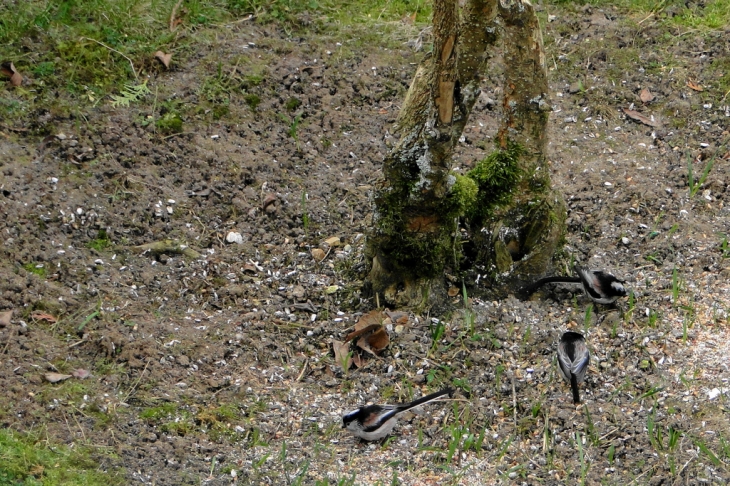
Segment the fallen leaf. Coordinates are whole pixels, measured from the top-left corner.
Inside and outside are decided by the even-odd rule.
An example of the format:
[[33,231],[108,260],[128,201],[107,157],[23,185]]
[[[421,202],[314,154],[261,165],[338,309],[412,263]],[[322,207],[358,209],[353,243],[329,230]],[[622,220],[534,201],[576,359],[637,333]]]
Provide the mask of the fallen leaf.
[[355,325],[356,330],[362,329],[372,324],[382,324],[383,316],[381,311],[375,310],[374,310],[362,315],[358,321]]
[[704,91],[704,88],[700,85],[690,80],[687,81],[687,86],[691,89],[700,92]]
[[633,110],[625,109],[624,107],[623,111],[628,117],[634,120],[642,123],[651,127],[655,127],[659,126],[659,123]]
[[388,346],[389,342],[389,336],[385,328],[381,328],[366,338],[368,343],[373,350],[377,353],[381,352]]
[[172,54],[168,53],[167,54],[161,51],[157,51],[154,55],[155,59],[159,60],[165,67],[165,68],[169,68],[169,65],[171,60]]
[[48,382],[53,383],[59,382],[68,379],[72,377],[72,375],[62,374],[61,373],[49,372],[44,375],[44,377]]
[[325,294],[331,294],[336,293],[339,289],[340,287],[337,285],[332,285],[325,288]]
[[12,62],[5,62],[0,65],[0,72],[1,72],[10,78],[11,85],[16,87],[21,85],[23,78],[21,74],[17,71]]
[[358,368],[362,368],[367,362],[367,361],[363,359],[360,355],[361,354],[354,354],[352,357],[352,361],[354,365]]
[[312,256],[316,261],[320,262],[325,258],[326,254],[322,249],[318,248],[314,248],[311,252]]
[[36,311],[32,313],[31,312],[31,317],[37,320],[44,320],[50,323],[56,323],[57,319],[53,316],[44,312]]
[[655,98],[653,94],[646,88],[644,88],[640,91],[639,96],[640,100],[644,103],[652,102],[651,101]]
[[80,379],[84,379],[89,377],[91,374],[88,370],[82,369],[77,369],[72,372],[73,377]]
[[10,325],[12,316],[14,311],[12,310],[8,310],[10,311],[6,311],[0,312],[0,327],[5,327]]
[[345,338],[345,342],[348,342],[366,334],[374,331],[380,328],[382,328],[382,324],[376,323],[378,324],[371,324],[361,329],[357,329],[349,334]]
[[377,356],[389,343],[389,337],[386,330],[382,327],[371,334],[361,336],[356,345],[361,349],[373,355]]
[[276,194],[272,193],[268,193],[265,197],[262,204],[262,208],[265,209],[270,205],[274,203],[277,199],[277,198]]
[[406,324],[410,318],[406,312],[398,311],[390,311],[386,309],[384,312],[390,317],[391,321],[400,324]]
[[447,291],[449,297],[454,297],[458,295],[460,291],[459,288],[455,287],[456,286],[452,286],[448,289],[448,293]]
[[352,356],[350,353],[350,347],[349,343],[333,340],[332,343],[336,363],[340,364],[341,366],[344,364],[343,370],[349,369],[352,363]]

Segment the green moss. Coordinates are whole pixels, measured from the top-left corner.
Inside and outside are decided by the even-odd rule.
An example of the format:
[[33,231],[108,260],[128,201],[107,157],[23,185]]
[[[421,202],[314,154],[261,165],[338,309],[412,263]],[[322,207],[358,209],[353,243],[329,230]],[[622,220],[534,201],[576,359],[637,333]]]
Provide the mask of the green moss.
[[301,105],[301,101],[295,97],[291,97],[286,101],[284,106],[288,111],[292,111],[296,109]]
[[256,111],[258,105],[260,104],[261,100],[259,96],[258,95],[249,93],[244,96],[244,100],[249,107],[254,111]]
[[87,248],[94,249],[98,251],[103,251],[111,245],[111,242],[105,229],[100,229],[97,234],[97,238],[87,243]]
[[471,213],[478,196],[479,188],[476,181],[468,176],[456,175],[456,180],[451,191],[451,197],[457,209],[459,214]]
[[28,272],[37,275],[42,278],[45,278],[47,274],[47,270],[43,264],[32,262],[30,262],[23,265],[23,268]]
[[180,116],[176,113],[172,112],[169,112],[164,114],[161,118],[157,120],[156,125],[157,128],[161,133],[166,134],[181,133],[183,130],[183,122]]
[[87,447],[78,443],[72,448],[60,443],[52,443],[44,433],[28,434],[17,433],[4,428],[0,433],[0,485],[49,485],[54,484],[77,485],[103,485],[110,486],[126,483],[120,475],[99,470],[99,464],[93,457],[104,450],[100,448]]
[[475,181],[478,187],[479,191],[476,203],[473,207],[473,211],[470,215],[478,219],[482,219],[490,214],[494,207],[507,204],[512,200],[513,191],[523,176],[519,166],[519,158],[525,150],[513,141],[508,141],[506,149],[497,150],[478,163],[475,168],[468,172],[467,176]]

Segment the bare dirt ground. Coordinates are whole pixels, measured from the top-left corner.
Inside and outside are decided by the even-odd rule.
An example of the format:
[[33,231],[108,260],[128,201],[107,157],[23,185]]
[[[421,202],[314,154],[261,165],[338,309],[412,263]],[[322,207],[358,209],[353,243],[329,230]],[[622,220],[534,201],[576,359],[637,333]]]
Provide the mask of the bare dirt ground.
[[[295,33],[245,21],[220,28],[220,35],[181,64],[151,74],[146,100],[116,109],[104,101],[80,119],[38,113],[38,127],[0,127],[0,312],[14,311],[0,326],[0,424],[17,431],[40,431],[51,442],[93,446],[100,468],[127,484],[430,484],[726,484],[730,481],[729,366],[730,215],[724,201],[730,196],[730,101],[720,88],[730,55],[727,30],[708,35],[674,31],[612,10],[555,6],[542,11],[554,109],[549,127],[553,182],[564,193],[569,209],[565,251],[555,266],[564,274],[572,260],[625,278],[635,296],[615,308],[588,309],[590,301],[566,288],[548,289],[527,302],[489,300],[481,282],[465,282],[476,321],[473,333],[460,295],[454,298],[454,312],[441,316],[409,314],[391,329],[390,348],[363,368],[343,373],[330,345],[376,304],[360,295],[365,235],[373,218],[369,196],[393,137],[389,133],[422,52],[416,51],[419,28],[393,25],[403,39],[386,47],[358,43],[356,32],[340,38],[303,24]],[[429,405],[423,414],[402,420],[388,444],[361,444],[340,430],[342,413],[368,402],[403,402],[448,384],[458,387],[453,402]],[[496,62],[455,157],[457,170],[466,170],[489,152],[499,117],[500,80]],[[576,408],[555,370],[554,354],[560,331],[583,330],[594,356],[583,391],[585,405]],[[165,133],[155,121],[180,114],[182,133]],[[80,369],[92,376],[48,383],[46,373],[71,374]],[[311,253],[320,247],[327,256],[319,263]]]

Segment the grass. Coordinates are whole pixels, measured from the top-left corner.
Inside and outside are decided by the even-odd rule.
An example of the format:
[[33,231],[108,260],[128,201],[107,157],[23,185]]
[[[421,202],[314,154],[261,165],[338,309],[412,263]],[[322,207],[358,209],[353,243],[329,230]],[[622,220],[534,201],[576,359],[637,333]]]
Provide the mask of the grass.
[[[12,61],[17,69],[26,79],[26,85],[0,93],[0,117],[20,123],[31,117],[35,109],[44,108],[61,117],[83,113],[85,109],[104,102],[123,109],[149,95],[148,80],[157,81],[156,75],[164,68],[152,58],[157,50],[172,54],[172,68],[183,65],[198,47],[217,35],[222,24],[231,23],[252,14],[256,23],[277,22],[293,34],[296,29],[310,27],[299,22],[296,16],[306,13],[316,20],[319,29],[328,29],[360,42],[388,43],[387,26],[397,29],[400,19],[416,13],[416,22],[430,21],[431,3],[424,0],[378,0],[371,2],[343,2],[332,0],[315,0],[304,2],[289,0],[228,0],[221,2],[189,0],[180,9],[177,0],[155,0],[148,2],[133,0],[48,1],[32,0],[26,2],[14,2],[13,8],[0,9],[0,43],[3,47],[3,60]],[[226,92],[235,90],[230,79],[219,70],[206,85],[206,97],[214,95],[222,88]],[[264,75],[252,67],[252,73],[243,77],[241,86],[245,91],[261,83]],[[253,110],[261,102],[258,94],[248,93],[246,101]],[[214,112],[221,116],[226,113],[223,108]],[[287,102],[287,109],[293,109],[293,102]],[[178,133],[174,127],[164,133]],[[374,30],[376,24],[385,27]]]
[[36,275],[42,278],[45,278],[47,274],[47,270],[44,264],[32,262],[27,263],[21,266],[28,272]]
[[690,198],[695,196],[699,190],[705,182],[714,164],[714,156],[706,162],[702,172],[699,179],[695,180],[693,168],[693,163],[691,157],[688,158],[688,176],[689,194]]
[[0,485],[25,485],[29,486],[40,485],[119,485],[127,482],[115,473],[100,470],[98,462],[91,457],[100,451],[76,443],[73,448],[60,444],[51,443],[44,439],[37,433],[22,434],[8,429],[0,429]]

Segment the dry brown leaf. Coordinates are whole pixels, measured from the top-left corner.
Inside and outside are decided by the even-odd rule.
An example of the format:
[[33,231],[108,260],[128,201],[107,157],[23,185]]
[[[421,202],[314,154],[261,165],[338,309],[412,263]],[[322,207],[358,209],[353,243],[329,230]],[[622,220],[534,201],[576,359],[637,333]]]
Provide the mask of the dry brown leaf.
[[11,85],[16,87],[21,85],[23,78],[21,74],[17,71],[12,62],[4,62],[0,67],[0,72],[1,72],[10,78]]
[[406,312],[398,311],[390,311],[386,309],[385,312],[390,318],[392,322],[396,322],[394,323],[399,324],[405,325],[409,320],[409,316]]
[[171,60],[172,54],[168,53],[167,54],[162,51],[157,51],[154,55],[155,59],[159,60],[165,67],[165,68],[169,68],[169,65]]
[[380,328],[382,328],[382,324],[371,324],[361,329],[357,329],[349,334],[345,338],[345,342],[348,342],[366,334],[375,331]]
[[44,377],[48,382],[53,383],[59,382],[68,379],[72,377],[72,375],[62,374],[61,373],[49,372],[44,375]]
[[368,343],[373,350],[377,353],[381,352],[388,346],[389,342],[389,336],[385,328],[381,328],[367,337]]
[[660,125],[655,121],[633,110],[625,109],[624,107],[623,112],[630,118],[634,120],[649,126],[655,127]]
[[332,343],[336,363],[342,366],[345,362],[344,370],[349,369],[352,363],[352,355],[349,355],[350,351],[350,347],[349,343],[333,340]]
[[371,348],[368,342],[367,336],[363,336],[357,341],[356,345],[361,349],[375,356],[377,355],[375,351]]
[[10,325],[12,316],[14,311],[12,310],[8,310],[10,311],[6,311],[0,312],[0,327],[5,327]]
[[693,80],[688,80],[687,82],[687,86],[691,89],[700,92],[704,91],[704,88],[700,85],[699,84],[692,81]]
[[318,248],[314,248],[311,252],[312,256],[315,260],[319,262],[323,260],[326,256],[326,254],[322,249]]
[[460,291],[458,287],[453,286],[449,288],[447,293],[449,297],[454,297],[458,295]]
[[355,330],[364,329],[372,324],[376,324],[381,325],[383,320],[383,316],[381,311],[376,310],[372,310],[366,314],[362,315],[358,321],[355,325]]
[[382,327],[371,334],[361,336],[356,345],[363,350],[369,353],[377,356],[381,352],[389,345],[389,337],[387,331]]
[[360,354],[356,353],[352,356],[352,361],[354,365],[358,368],[362,368],[366,363],[367,365],[367,361],[360,356]]
[[277,198],[276,194],[272,193],[268,193],[265,197],[262,204],[262,209],[266,209],[269,205],[273,204],[277,199]]
[[646,88],[644,88],[640,91],[639,96],[640,100],[644,103],[652,102],[651,101],[655,98],[653,94]]
[[34,319],[39,320],[44,320],[50,323],[56,323],[57,319],[53,316],[47,313],[46,313],[39,311],[35,311],[31,313],[31,317]]

